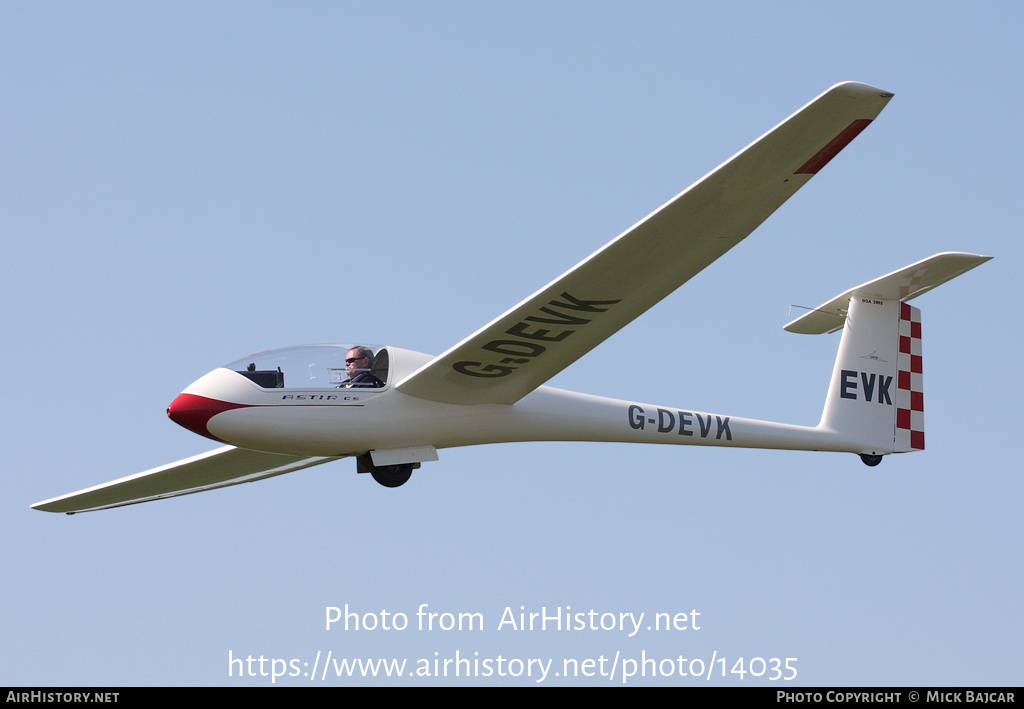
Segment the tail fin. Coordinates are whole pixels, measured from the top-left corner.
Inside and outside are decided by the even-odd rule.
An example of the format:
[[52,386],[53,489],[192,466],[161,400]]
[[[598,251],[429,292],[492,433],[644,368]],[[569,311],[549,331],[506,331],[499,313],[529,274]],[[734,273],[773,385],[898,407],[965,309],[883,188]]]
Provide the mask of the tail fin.
[[786,331],[808,334],[819,334],[844,329],[819,428],[841,434],[868,464],[877,464],[882,454],[924,450],[921,326],[920,311],[905,302],[987,261],[990,257],[961,253],[942,253],[849,290],[785,326]]

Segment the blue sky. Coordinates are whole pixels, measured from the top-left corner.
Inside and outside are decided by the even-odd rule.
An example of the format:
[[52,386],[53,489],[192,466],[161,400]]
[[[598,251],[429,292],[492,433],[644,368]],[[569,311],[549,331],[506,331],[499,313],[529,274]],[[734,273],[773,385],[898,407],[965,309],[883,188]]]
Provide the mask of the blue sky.
[[[717,685],[991,685],[1019,683],[1021,610],[1020,319],[1014,310],[1020,249],[1022,11],[1013,3],[477,3],[222,3],[0,4],[0,172],[8,402],[3,411],[0,685],[269,685],[271,677],[229,675],[229,656],[297,660],[303,673],[274,684],[534,684],[538,676],[347,678],[305,676],[315,657],[405,659],[411,672],[423,658],[527,659],[627,659],[796,658],[796,680],[714,675]],[[345,460],[251,485],[71,518],[29,510],[29,504],[209,450],[211,444],[166,420],[165,407],[190,381],[251,351],[314,342],[373,342],[438,354],[581,260],[831,85],[843,80],[866,81],[896,94],[879,119],[744,243],[550,383],[588,393],[793,423],[817,423],[839,339],[783,333],[790,304],[816,305],[847,288],[943,250],[993,255],[995,260],[914,302],[923,313],[927,450],[867,468],[855,456],[606,444],[531,443],[447,450],[398,490],[383,489]],[[699,631],[499,630],[504,611],[566,608],[578,613],[700,613]],[[326,630],[326,608],[348,606],[362,614],[436,612],[481,614],[483,630]],[[541,684],[622,684],[616,677],[548,677]],[[676,674],[628,683],[709,684]]]

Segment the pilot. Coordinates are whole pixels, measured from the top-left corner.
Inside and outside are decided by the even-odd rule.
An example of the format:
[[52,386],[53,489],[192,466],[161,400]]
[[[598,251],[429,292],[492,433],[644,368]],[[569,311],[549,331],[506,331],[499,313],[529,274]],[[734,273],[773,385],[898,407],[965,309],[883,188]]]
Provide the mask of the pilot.
[[339,388],[380,388],[385,385],[380,379],[371,373],[374,355],[370,348],[363,346],[356,346],[349,350],[346,359],[346,371],[349,378],[340,384]]

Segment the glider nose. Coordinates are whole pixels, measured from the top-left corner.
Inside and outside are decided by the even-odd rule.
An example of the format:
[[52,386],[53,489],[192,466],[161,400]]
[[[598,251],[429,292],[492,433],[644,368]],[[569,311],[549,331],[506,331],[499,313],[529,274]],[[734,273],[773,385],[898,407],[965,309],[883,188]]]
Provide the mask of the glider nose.
[[209,432],[207,425],[212,417],[224,411],[239,407],[238,405],[220,401],[192,394],[182,393],[173,400],[167,408],[167,414],[170,419],[179,425],[195,433],[217,441],[224,442]]

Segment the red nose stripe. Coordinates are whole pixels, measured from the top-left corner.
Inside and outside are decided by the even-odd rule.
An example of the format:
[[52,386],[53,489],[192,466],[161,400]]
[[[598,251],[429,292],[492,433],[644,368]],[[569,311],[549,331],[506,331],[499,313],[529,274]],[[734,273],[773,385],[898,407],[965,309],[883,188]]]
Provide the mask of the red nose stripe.
[[226,402],[196,395],[182,393],[168,406],[167,414],[172,421],[194,432],[217,441],[224,442],[210,433],[207,427],[209,420],[217,414],[234,409],[247,407],[249,405]]

